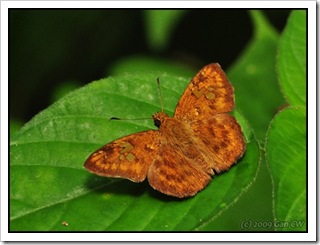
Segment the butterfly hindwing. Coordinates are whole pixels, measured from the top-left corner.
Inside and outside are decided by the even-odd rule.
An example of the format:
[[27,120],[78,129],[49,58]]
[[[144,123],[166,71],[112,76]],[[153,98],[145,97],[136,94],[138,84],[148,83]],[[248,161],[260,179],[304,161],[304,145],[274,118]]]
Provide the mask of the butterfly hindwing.
[[228,170],[243,154],[245,150],[245,143],[241,129],[235,118],[231,115],[224,113],[215,115],[203,121],[194,122],[193,127],[196,134],[206,146],[208,153],[212,156],[213,162],[213,168],[216,172],[220,172]]
[[155,189],[165,194],[181,198],[194,195],[205,187],[211,180],[211,176],[200,168],[200,167],[194,164],[187,158],[181,154],[181,152],[172,150],[173,145],[167,145],[162,147],[159,153],[155,158],[155,161],[151,165],[148,172],[148,180],[151,186]]

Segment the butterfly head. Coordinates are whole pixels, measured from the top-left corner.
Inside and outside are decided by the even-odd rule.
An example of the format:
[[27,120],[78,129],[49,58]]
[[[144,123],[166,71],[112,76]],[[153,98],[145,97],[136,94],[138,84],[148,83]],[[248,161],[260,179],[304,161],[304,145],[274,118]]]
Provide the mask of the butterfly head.
[[156,112],[152,117],[154,121],[154,125],[158,128],[160,128],[162,123],[169,117],[166,113],[162,112]]

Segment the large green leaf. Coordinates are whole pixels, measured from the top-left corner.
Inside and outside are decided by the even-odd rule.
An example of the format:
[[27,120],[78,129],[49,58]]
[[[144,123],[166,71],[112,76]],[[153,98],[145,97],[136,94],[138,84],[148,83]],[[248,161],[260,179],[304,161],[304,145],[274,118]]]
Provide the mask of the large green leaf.
[[279,48],[279,53],[277,59],[279,78],[280,84],[284,95],[287,101],[290,105],[305,106],[306,102],[306,10],[300,10],[298,11],[293,11],[289,18],[285,29],[281,37]]
[[266,142],[266,156],[273,179],[274,189],[274,210],[275,220],[274,225],[276,230],[295,231],[306,231],[306,170],[307,166],[306,159],[306,112],[304,107],[288,107],[277,114],[277,115],[271,123],[268,132]]
[[[171,115],[189,79],[182,77],[159,73],[133,73],[100,80],[69,94],[35,117],[14,135],[10,143],[10,231],[71,231],[106,230],[110,231],[125,230],[196,230],[204,227],[242,194],[252,182],[256,174],[259,158],[258,146],[243,118],[239,113],[235,114],[243,128],[247,143],[246,155],[227,172],[215,177],[209,186],[194,197],[182,200],[166,196],[153,190],[146,182],[138,184],[125,180],[99,177],[89,173],[83,169],[83,164],[89,154],[102,145],[122,136],[154,127],[152,120],[107,120],[111,117],[132,118],[150,117],[154,112],[161,110],[155,78],[160,75],[165,111]],[[67,221],[68,227],[62,224]]]

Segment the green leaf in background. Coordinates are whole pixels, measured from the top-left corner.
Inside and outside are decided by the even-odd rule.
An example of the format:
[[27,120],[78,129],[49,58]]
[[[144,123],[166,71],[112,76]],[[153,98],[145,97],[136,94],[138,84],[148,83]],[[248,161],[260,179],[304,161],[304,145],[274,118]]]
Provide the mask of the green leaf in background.
[[273,187],[274,197],[273,204],[274,217],[276,221],[280,221],[276,230],[291,231],[306,231],[306,112],[305,108],[306,98],[306,15],[305,11],[293,11],[288,20],[287,25],[283,33],[279,46],[279,53],[277,58],[278,66],[279,80],[284,94],[289,104],[301,106],[299,107],[289,107],[279,112],[270,124],[266,140],[266,155],[273,181]]
[[[155,128],[152,120],[117,121],[108,119],[114,116],[122,118],[136,118],[147,117],[161,110],[155,78],[161,77],[161,86],[165,112],[171,115],[189,80],[182,77],[159,73],[148,73],[144,72],[112,77],[92,83],[67,95],[31,120],[11,139],[10,146],[10,231],[87,231],[91,230],[110,231],[128,231],[132,230],[149,231],[165,231],[196,230],[205,228],[207,223],[213,220],[245,192],[256,176],[259,159],[259,148],[247,125],[242,125],[247,143],[247,149],[243,158],[233,167],[228,172],[215,176],[209,186],[194,197],[182,200],[166,196],[154,190],[145,182],[138,184],[125,180],[99,177],[84,170],[83,163],[90,154],[99,147],[119,137],[140,131]],[[245,122],[239,113],[234,112],[241,125]],[[70,224],[65,227],[64,222]]]
[[[180,75],[192,78],[194,74],[196,74],[197,70],[187,67],[185,65],[165,59],[150,57],[139,55],[133,55],[135,56],[126,57],[120,60],[116,61],[113,65],[109,67],[108,71],[108,75],[116,75],[125,73],[136,72],[148,72],[152,71],[161,72],[166,72],[172,74]],[[160,79],[161,81],[161,76]]]
[[145,20],[146,27],[147,41],[152,49],[155,51],[161,51],[166,48],[172,36],[172,33],[177,24],[179,19],[183,16],[186,11],[180,10],[148,10],[144,11],[146,22]]
[[58,100],[70,92],[80,87],[80,83],[78,81],[74,80],[66,80],[64,81],[52,91],[52,95],[51,100],[52,103]]
[[285,29],[281,37],[279,48],[279,52],[277,60],[278,69],[279,77],[280,84],[284,95],[287,101],[291,105],[302,106],[306,105],[306,10],[296,10],[298,11],[293,11],[289,18]]
[[19,121],[11,119],[10,120],[10,137],[12,137],[23,125],[23,123]]
[[306,153],[306,112],[304,107],[288,107],[278,113],[271,123],[268,132],[266,142],[266,156],[273,180],[274,190],[274,201],[275,229],[281,231],[306,231]]
[[285,102],[279,90],[275,68],[276,54],[278,42],[278,35],[268,21],[266,20],[261,11],[250,11],[254,26],[254,36],[243,53],[228,72],[229,78],[234,85],[236,93],[240,93],[236,97],[237,108],[239,108],[252,126],[258,140],[263,141],[270,121],[273,117],[279,107]]

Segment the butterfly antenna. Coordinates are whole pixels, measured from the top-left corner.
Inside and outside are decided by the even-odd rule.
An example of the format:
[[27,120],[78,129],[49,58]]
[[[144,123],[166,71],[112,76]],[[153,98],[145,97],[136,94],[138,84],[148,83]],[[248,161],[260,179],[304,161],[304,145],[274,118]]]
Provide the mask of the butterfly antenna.
[[[138,120],[153,119],[152,117],[146,118],[125,118],[111,117],[109,120],[109,121],[114,120]],[[162,111],[163,113],[164,111],[163,102],[162,97],[160,84],[160,80],[158,76],[157,78],[158,90],[159,92],[160,100]]]
[[152,117],[144,118],[125,118],[111,117],[109,120],[109,121],[114,120],[131,120],[129,121],[134,120],[139,120],[154,119]]
[[157,78],[158,90],[159,92],[160,100],[162,111],[163,113],[164,111],[163,102],[162,97],[160,84],[160,80],[158,76]]

